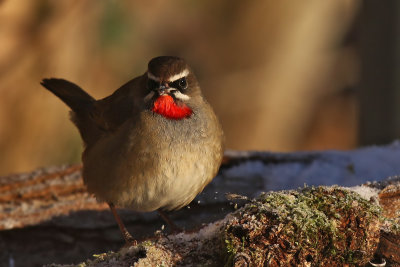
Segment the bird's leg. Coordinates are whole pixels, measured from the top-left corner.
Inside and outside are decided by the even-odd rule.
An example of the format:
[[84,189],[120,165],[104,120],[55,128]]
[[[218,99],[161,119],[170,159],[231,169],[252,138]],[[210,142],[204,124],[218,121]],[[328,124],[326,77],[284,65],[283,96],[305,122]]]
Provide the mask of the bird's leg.
[[108,203],[108,204],[113,214],[123,236],[127,244],[131,244],[136,245],[137,243],[137,242],[128,231],[125,226],[118,214],[113,203]]
[[157,210],[159,214],[166,223],[171,227],[173,233],[174,232],[179,232],[183,231],[182,228],[181,228],[174,223],[163,210],[159,209]]

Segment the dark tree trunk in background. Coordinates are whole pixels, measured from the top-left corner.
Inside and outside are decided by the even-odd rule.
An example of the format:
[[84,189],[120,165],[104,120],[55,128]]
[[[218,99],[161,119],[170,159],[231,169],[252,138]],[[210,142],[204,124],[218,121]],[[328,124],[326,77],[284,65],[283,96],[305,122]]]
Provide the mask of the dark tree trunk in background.
[[359,139],[360,145],[382,144],[391,142],[395,139],[400,137],[400,1],[396,0],[379,1],[373,0],[366,0],[362,2],[360,22],[361,74],[360,91],[360,116]]

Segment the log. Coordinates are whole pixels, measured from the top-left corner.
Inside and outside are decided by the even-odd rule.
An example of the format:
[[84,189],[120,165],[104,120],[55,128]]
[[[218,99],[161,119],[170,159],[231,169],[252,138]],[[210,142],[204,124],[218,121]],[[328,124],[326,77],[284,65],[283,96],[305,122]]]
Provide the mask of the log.
[[[382,231],[394,226],[393,222],[382,220],[382,211],[374,200],[378,196],[365,186],[353,190],[334,186],[332,187],[307,187],[300,190],[264,193],[254,200],[250,201],[243,207],[228,215],[222,220],[209,224],[197,231],[176,234],[167,236],[161,234],[155,239],[149,239],[136,246],[125,247],[117,252],[101,253],[79,264],[82,266],[187,266],[265,266],[381,266],[383,261],[393,266],[400,263],[397,259],[400,251],[397,246],[383,247],[382,240],[389,237],[395,242],[389,229],[387,235],[382,235]],[[370,200],[362,197],[367,190]],[[384,254],[376,248],[385,249]],[[47,266],[60,266],[55,263]]]
[[[195,247],[199,245],[222,251],[210,245],[217,244],[213,235],[221,229],[225,232],[230,229],[227,225],[228,218],[232,218],[232,212],[239,212],[252,199],[272,187],[271,180],[279,182],[283,179],[291,179],[293,188],[303,182],[292,175],[306,173],[308,177],[317,177],[321,172],[316,166],[322,165],[324,176],[329,179],[329,175],[341,177],[345,180],[360,181],[357,177],[364,177],[376,169],[384,171],[380,174],[374,173],[374,177],[381,178],[388,174],[398,173],[398,164],[389,160],[395,157],[400,150],[399,143],[388,146],[348,152],[308,152],[296,153],[232,152],[227,153],[219,174],[209,186],[186,208],[171,214],[174,221],[192,232],[164,238],[169,229],[163,231],[163,221],[154,213],[137,213],[127,210],[118,210],[130,231],[138,239],[145,242],[138,247],[120,251],[123,241],[113,217],[104,203],[98,203],[95,198],[87,193],[81,179],[81,165],[69,165],[43,168],[30,173],[0,177],[0,266],[8,266],[11,262],[18,266],[40,266],[44,264],[54,262],[62,264],[84,262],[95,254],[104,255],[95,257],[94,261],[99,262],[111,259],[105,251],[117,251],[114,255],[124,255],[131,260],[137,258],[148,262],[152,260],[157,263],[156,255],[174,255],[181,258],[180,263],[192,260],[183,252],[176,253],[175,249],[181,247]],[[395,221],[398,217],[399,203],[399,178],[393,178],[381,182],[369,183],[362,188],[371,188],[383,209],[382,215]],[[395,223],[380,226],[380,237],[376,254],[378,263],[381,257],[390,263],[399,263],[398,235],[387,225],[397,225]],[[238,263],[252,261],[248,252],[230,254],[225,251],[223,255],[213,254],[212,260],[229,259]],[[205,235],[209,236],[208,243],[186,243],[187,239],[200,240]],[[205,259],[208,250],[204,250],[200,255],[192,253],[198,260]],[[317,260],[314,256],[302,255],[307,259]],[[380,161],[384,163],[384,168],[379,167]],[[370,166],[372,161],[379,165]],[[230,239],[234,241],[235,231]],[[225,193],[230,193],[228,199]]]

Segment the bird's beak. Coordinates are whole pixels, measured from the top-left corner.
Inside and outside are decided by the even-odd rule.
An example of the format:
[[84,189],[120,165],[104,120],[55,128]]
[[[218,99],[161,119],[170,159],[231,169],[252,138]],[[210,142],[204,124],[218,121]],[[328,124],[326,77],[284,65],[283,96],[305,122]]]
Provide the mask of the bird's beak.
[[164,84],[160,85],[161,86],[157,88],[156,91],[160,96],[163,95],[168,94],[169,90],[169,87],[166,85],[162,85]]

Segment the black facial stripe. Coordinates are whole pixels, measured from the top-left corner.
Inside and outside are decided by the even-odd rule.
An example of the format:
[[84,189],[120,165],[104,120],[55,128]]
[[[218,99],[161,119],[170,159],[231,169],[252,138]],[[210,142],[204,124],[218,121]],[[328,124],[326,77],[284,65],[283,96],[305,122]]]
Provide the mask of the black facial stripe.
[[187,82],[186,77],[184,77],[169,83],[169,87],[175,88],[181,91],[185,90],[187,87]]

